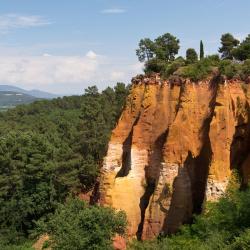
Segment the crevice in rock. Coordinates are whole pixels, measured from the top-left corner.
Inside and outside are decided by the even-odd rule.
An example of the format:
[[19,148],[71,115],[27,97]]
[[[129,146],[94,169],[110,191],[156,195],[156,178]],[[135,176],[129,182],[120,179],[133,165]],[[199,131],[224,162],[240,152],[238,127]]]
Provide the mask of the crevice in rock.
[[212,154],[211,144],[209,138],[207,138],[201,150],[200,155],[196,158],[194,160],[194,176],[192,179],[191,177],[192,191],[193,208],[192,213],[194,214],[200,214],[202,211],[203,206],[205,198],[207,180],[209,171],[209,166],[211,162]]
[[152,179],[147,179],[147,182],[144,195],[140,198],[140,204],[139,204],[141,212],[141,220],[139,226],[138,224],[138,229],[136,235],[138,240],[141,240],[142,236],[143,229],[145,217],[145,213],[147,208],[148,207],[151,195],[154,193],[155,187],[155,181]]
[[146,185],[144,194],[140,199],[140,204],[139,204],[141,212],[141,219],[136,235],[138,240],[141,240],[142,236],[144,223],[145,219],[145,213],[148,207],[150,199],[155,190],[156,182],[157,178],[159,178],[159,171],[163,157],[162,153],[162,149],[168,135],[168,130],[167,130],[159,136],[155,142],[153,147],[152,152],[149,156],[149,165],[145,167],[145,171]]
[[205,199],[206,188],[209,170],[210,165],[212,156],[212,151],[211,144],[209,136],[210,127],[214,114],[215,106],[219,105],[216,101],[218,86],[222,79],[218,76],[211,80],[210,85],[210,89],[212,92],[212,97],[209,104],[210,114],[204,122],[201,130],[203,145],[200,152],[199,156],[194,159],[194,176],[191,176],[192,186],[193,214],[201,214],[202,210]]
[[131,149],[132,143],[133,129],[132,129],[129,135],[123,144],[122,164],[122,166],[118,173],[117,172],[116,178],[120,177],[124,177],[128,175],[130,170],[131,170]]
[[[242,183],[241,181],[242,188],[246,187],[247,185],[247,175],[246,177],[243,168],[242,170],[243,164],[247,159],[249,154],[250,142],[250,125],[248,121],[247,125],[243,120],[244,120],[240,115],[238,119],[239,125],[235,127],[235,131],[231,145],[230,150],[230,166],[232,170],[237,170],[241,178]],[[248,103],[246,103],[245,110],[249,111],[248,112],[247,116],[248,116],[247,120],[249,121],[250,119],[250,108]]]
[[181,100],[182,96],[185,91],[185,86],[186,88],[185,83],[185,81],[180,87],[180,89],[178,101],[176,106],[175,115],[174,121],[175,119],[176,118],[179,111],[182,106],[180,105],[182,105],[182,101]]
[[117,173],[115,178],[124,177],[126,177],[131,169],[131,149],[132,145],[133,131],[134,126],[137,124],[140,117],[140,112],[138,116],[136,119],[128,136],[124,142],[123,144],[122,162],[122,166],[118,173]]
[[163,160],[163,157],[162,150],[167,138],[169,130],[168,129],[158,137],[155,142],[153,146],[151,154],[149,156],[149,162],[148,166],[145,167],[145,173],[146,179],[151,178],[153,178],[155,181],[158,180],[160,172],[161,164]]
[[[193,170],[190,169],[189,170],[192,186],[193,214],[199,214],[202,212],[203,206],[205,200],[206,188],[209,170],[210,165],[212,157],[212,151],[210,139],[209,137],[210,127],[214,114],[215,107],[220,104],[217,104],[216,100],[218,89],[218,87],[222,80],[220,76],[215,76],[210,82],[210,91],[212,91],[212,97],[209,104],[210,114],[207,118],[203,123],[201,131],[202,138],[203,144],[199,156],[194,159]],[[192,172],[193,171],[193,176],[191,172]]]
[[[179,165],[178,171],[178,175],[175,178],[173,184],[173,191],[170,205],[169,210],[165,219],[164,222],[162,230],[164,234],[171,234],[176,233],[176,232],[179,228],[181,224],[190,222],[192,211],[192,201],[191,182],[187,168]],[[191,155],[187,157],[191,157]]]
[[201,130],[201,139],[203,143],[200,153],[195,159],[189,151],[188,155],[183,165],[179,165],[178,175],[175,178],[173,184],[173,192],[172,196],[169,210],[164,222],[162,230],[165,234],[171,234],[176,232],[179,228],[181,224],[186,223],[192,223],[192,216],[194,213],[198,214],[202,212],[202,206],[204,202],[208,175],[210,163],[211,163],[212,153],[211,145],[209,135],[210,125],[214,115],[214,111],[216,104],[216,99],[218,90],[218,86],[221,80],[219,76],[213,78],[210,82],[210,91],[212,92],[212,96],[209,105],[210,112],[208,116],[204,121]]

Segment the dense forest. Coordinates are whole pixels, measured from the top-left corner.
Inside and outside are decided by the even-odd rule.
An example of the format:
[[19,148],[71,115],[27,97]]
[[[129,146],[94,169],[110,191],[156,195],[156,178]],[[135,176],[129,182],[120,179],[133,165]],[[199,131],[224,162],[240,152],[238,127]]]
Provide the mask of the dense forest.
[[[113,88],[108,88],[99,93],[96,86],[87,88],[84,95],[67,97],[50,100],[37,101],[28,105],[21,105],[6,112],[0,113],[0,239],[0,249],[15,249],[14,245],[22,244],[32,234],[37,222],[46,221],[65,200],[69,196],[75,197],[92,189],[97,177],[100,164],[105,153],[111,132],[121,112],[128,90],[124,84],[119,83]],[[112,211],[103,210],[103,218],[110,218],[112,231],[116,220],[112,221]],[[84,214],[91,217],[91,212]]]
[[[109,208],[103,208],[89,205],[77,199],[80,194],[90,191],[95,184],[111,133],[122,111],[129,88],[120,82],[113,88],[108,88],[100,92],[95,86],[87,88],[82,96],[75,96],[59,98],[51,100],[41,100],[28,105],[20,105],[13,109],[0,113],[0,250],[32,249],[33,240],[37,239],[40,235],[49,235],[49,239],[44,244],[44,248],[72,250],[91,249],[112,249],[112,237],[116,234],[124,235],[126,231],[126,215],[122,212],[116,212]],[[132,242],[128,248],[135,249],[249,249],[250,241],[250,189],[240,190],[235,180],[225,196],[216,204],[207,204],[203,214],[194,217],[193,224],[184,226],[176,236],[161,236],[153,242]],[[197,81],[205,78],[214,72],[220,73],[230,79],[236,77],[248,81],[250,74],[250,34],[241,43],[230,34],[222,35],[221,40],[220,55],[204,55],[204,46],[202,40],[200,44],[200,55],[192,48],[187,49],[186,58],[176,56],[180,48],[178,39],[168,33],[157,38],[153,41],[147,38],[140,41],[137,53],[139,60],[145,63],[145,73],[149,74],[153,72],[160,73],[162,77],[170,77],[174,75],[190,78]]]

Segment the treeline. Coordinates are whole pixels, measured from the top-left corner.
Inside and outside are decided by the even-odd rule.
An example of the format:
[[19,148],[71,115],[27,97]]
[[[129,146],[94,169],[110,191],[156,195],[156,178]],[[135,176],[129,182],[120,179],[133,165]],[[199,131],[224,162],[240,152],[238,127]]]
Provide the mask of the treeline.
[[155,72],[157,73],[161,73],[162,76],[167,78],[173,75],[190,78],[195,81],[201,80],[207,77],[216,70],[219,74],[224,75],[230,79],[234,77],[245,80],[250,76],[250,34],[241,42],[235,38],[232,34],[228,33],[221,35],[221,47],[217,49],[220,54],[209,55],[205,56],[204,49],[204,45],[202,41],[200,41],[200,49],[199,56],[194,48],[188,48],[186,51],[186,58],[180,57],[182,56],[177,57],[180,47],[180,40],[171,34],[167,33],[158,37],[154,40],[148,39],[150,38],[141,39],[139,43],[139,47],[136,51],[139,61],[145,63],[144,71],[148,74]]
[[4,249],[9,245],[19,243],[27,238],[37,222],[41,220],[46,221],[54,212],[59,204],[63,204],[68,196],[76,196],[80,193],[89,191],[93,186],[99,171],[99,167],[106,151],[109,138],[123,107],[129,88],[119,82],[114,88],[108,88],[100,93],[95,86],[87,88],[84,95],[59,98],[51,100],[38,101],[28,105],[22,105],[0,114],[0,248]]

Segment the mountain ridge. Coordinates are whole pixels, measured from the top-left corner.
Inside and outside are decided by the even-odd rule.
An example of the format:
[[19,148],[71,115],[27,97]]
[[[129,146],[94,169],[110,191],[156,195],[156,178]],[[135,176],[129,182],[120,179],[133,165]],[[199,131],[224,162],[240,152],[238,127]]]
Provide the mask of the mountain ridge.
[[0,91],[5,91],[18,92],[32,96],[38,98],[47,99],[51,99],[59,97],[59,95],[53,94],[45,91],[37,90],[39,89],[26,90],[16,86],[12,85],[4,84],[0,84]]

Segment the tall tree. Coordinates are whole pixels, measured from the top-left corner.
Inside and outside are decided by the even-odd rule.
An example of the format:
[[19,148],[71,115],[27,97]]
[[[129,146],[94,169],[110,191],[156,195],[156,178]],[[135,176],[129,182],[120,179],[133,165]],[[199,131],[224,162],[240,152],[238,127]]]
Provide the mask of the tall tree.
[[204,47],[202,39],[200,42],[200,60],[204,58]]
[[233,59],[233,57],[232,52],[234,48],[238,46],[239,42],[240,41],[235,38],[234,38],[232,34],[229,33],[223,34],[221,38],[221,45],[223,45],[219,48],[219,52],[223,55],[221,55],[222,59]]
[[155,50],[156,58],[162,60],[166,62],[169,62],[174,61],[176,53],[177,55],[180,47],[179,44],[180,41],[174,36],[169,33],[167,33],[155,39]]
[[139,47],[136,51],[136,55],[137,55],[140,62],[148,61],[153,58],[154,54],[154,42],[149,39],[150,38],[144,38],[146,39],[141,39],[139,43]]
[[233,49],[232,54],[237,60],[243,61],[249,59],[250,59],[250,34],[244,39],[246,40],[243,40],[237,48]]
[[198,61],[198,55],[196,51],[194,50],[196,49],[190,48],[188,50],[187,48],[186,55],[186,60],[188,64],[190,64],[194,63]]

